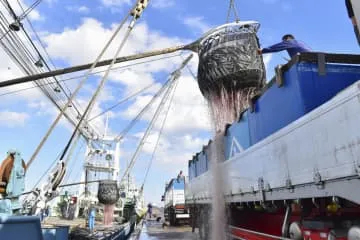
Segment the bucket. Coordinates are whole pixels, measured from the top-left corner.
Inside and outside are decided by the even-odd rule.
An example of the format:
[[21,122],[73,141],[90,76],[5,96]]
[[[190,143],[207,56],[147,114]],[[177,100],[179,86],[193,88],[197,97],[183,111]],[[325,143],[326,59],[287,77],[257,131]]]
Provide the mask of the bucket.
[[119,197],[119,192],[116,180],[105,180],[107,181],[103,181],[99,182],[98,191],[98,199],[100,203],[107,205],[112,205],[116,203],[118,201]]

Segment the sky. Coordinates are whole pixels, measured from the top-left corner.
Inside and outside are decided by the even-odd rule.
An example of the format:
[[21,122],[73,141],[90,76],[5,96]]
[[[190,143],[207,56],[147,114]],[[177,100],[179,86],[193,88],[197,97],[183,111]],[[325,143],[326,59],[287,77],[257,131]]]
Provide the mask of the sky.
[[[43,0],[29,16],[30,20],[41,39],[56,68],[92,62],[134,2],[134,0]],[[241,20],[256,20],[262,25],[258,33],[262,47],[278,42],[284,34],[291,33],[314,51],[358,54],[359,50],[343,1],[333,0],[305,0],[299,1],[277,0],[235,0],[238,12]],[[180,79],[163,133],[145,185],[145,197],[148,202],[159,203],[164,190],[165,182],[176,176],[181,169],[187,173],[187,164],[193,154],[200,151],[212,135],[207,106],[192,75],[186,68]],[[138,21],[129,39],[120,55],[127,55],[191,42],[197,39],[206,31],[214,27],[225,23],[229,1],[189,0],[152,0],[143,15]],[[9,149],[17,149],[22,153],[23,159],[27,161],[56,116],[57,111],[48,99],[37,89],[28,90],[15,94],[1,95],[8,92],[30,86],[25,84],[0,89],[0,159],[5,157]],[[151,98],[170,73],[178,67],[183,59],[179,56],[170,59],[162,60],[111,72],[104,90],[94,108],[92,115],[96,115],[123,98],[153,83],[152,88],[129,102],[111,111],[109,115],[109,134],[119,133]],[[31,188],[45,172],[65,145],[71,134],[71,127],[64,119],[55,130],[35,161],[27,171],[26,182],[27,189]],[[122,171],[134,152],[137,144],[151,118],[155,108],[152,108],[132,131],[122,144],[120,166]],[[134,178],[139,185],[143,182],[147,166],[159,132],[161,121],[158,121],[144,146],[144,150],[135,165],[133,171]],[[0,53],[0,81],[24,75],[1,48]],[[79,181],[84,157],[84,141],[80,141],[76,156],[69,164],[68,181]],[[286,62],[287,52],[264,55],[267,72],[267,80],[272,78],[275,66]],[[99,82],[101,74],[90,78],[76,99],[83,108]],[[123,30],[106,54],[106,58],[111,58],[124,34]],[[189,64],[193,72],[197,71],[197,55]],[[104,116],[96,120],[96,127],[104,129]],[[19,13],[18,0],[9,0],[10,4]],[[67,82],[69,89],[74,89],[79,79]],[[22,0],[23,6],[29,6],[34,1]],[[24,22],[25,28],[35,37],[28,25]],[[183,52],[183,57],[189,56],[190,52]],[[35,43],[39,46],[39,42],[34,38]]]

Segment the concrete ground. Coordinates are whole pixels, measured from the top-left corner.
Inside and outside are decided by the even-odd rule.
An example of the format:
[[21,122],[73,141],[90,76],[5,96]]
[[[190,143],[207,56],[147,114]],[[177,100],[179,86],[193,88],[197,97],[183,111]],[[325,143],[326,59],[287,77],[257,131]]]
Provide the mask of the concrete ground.
[[163,222],[158,222],[154,220],[145,220],[143,224],[142,230],[138,240],[197,240],[199,239],[197,233],[192,233],[191,229],[192,228],[187,225],[182,225],[174,227],[168,226],[163,227]]

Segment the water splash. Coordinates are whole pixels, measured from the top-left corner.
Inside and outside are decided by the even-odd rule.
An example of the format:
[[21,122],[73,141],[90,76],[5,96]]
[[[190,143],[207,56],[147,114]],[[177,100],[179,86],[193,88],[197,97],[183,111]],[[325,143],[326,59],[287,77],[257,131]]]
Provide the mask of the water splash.
[[222,173],[221,169],[219,165],[224,161],[224,156],[223,151],[224,147],[223,140],[223,135],[220,131],[215,137],[213,143],[211,153],[211,164],[212,182],[211,186],[212,186],[211,192],[212,198],[211,217],[211,221],[210,226],[211,226],[210,239],[213,240],[226,239],[225,230],[226,217],[225,214],[225,202],[224,195],[222,191],[224,184],[224,177]]
[[223,132],[225,128],[226,124],[231,124],[235,121],[239,119],[240,115],[243,111],[249,107],[249,101],[252,97],[258,93],[257,88],[253,87],[235,91],[230,91],[224,88],[220,92],[220,94],[215,94],[209,93],[204,97],[207,99],[211,117],[213,129],[214,133]]
[[227,218],[225,208],[226,205],[223,190],[226,183],[220,164],[225,161],[224,144],[224,132],[226,124],[230,124],[239,119],[241,113],[249,107],[249,101],[253,96],[257,94],[257,88],[249,88],[233,91],[223,88],[220,92],[220,94],[216,93],[209,93],[205,96],[208,101],[208,106],[212,121],[212,124],[215,135],[210,155],[210,169],[212,174],[211,185],[212,205],[211,210],[210,227],[211,225],[210,239],[213,240],[227,239],[225,230],[226,228]]

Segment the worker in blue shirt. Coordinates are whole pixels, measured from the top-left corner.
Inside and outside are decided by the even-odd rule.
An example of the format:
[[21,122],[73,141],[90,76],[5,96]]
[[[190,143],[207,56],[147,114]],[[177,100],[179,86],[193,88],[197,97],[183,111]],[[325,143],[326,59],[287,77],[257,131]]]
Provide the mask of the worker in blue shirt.
[[94,206],[92,204],[88,210],[89,211],[88,214],[88,226],[91,232],[95,231],[94,230],[95,222],[96,210]]
[[310,52],[311,50],[303,44],[300,42],[296,40],[294,36],[290,34],[287,34],[282,37],[282,42],[273,45],[262,49],[258,49],[258,53],[261,54],[269,53],[278,52],[285,50],[286,50],[291,58],[297,54],[298,53],[306,52]]

